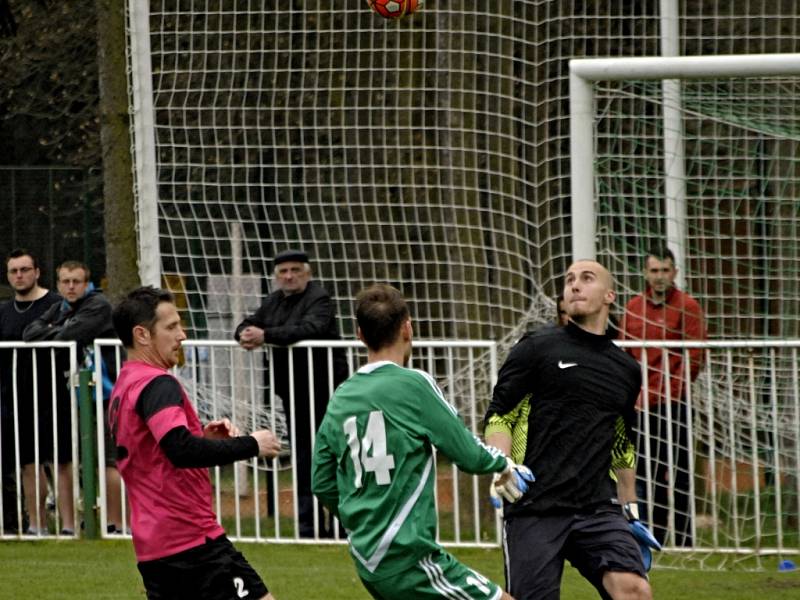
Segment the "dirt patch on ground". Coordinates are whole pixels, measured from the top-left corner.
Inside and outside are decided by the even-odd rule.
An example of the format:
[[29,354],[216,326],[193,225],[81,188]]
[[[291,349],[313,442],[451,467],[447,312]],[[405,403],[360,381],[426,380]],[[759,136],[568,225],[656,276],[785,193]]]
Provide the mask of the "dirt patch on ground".
[[[447,468],[437,474],[437,498],[440,511],[453,511],[453,480],[451,470]],[[236,499],[233,485],[228,485],[220,493],[221,503],[221,517],[233,517],[236,512]],[[290,517],[294,515],[291,484],[280,486],[278,494],[280,515]],[[238,497],[239,507],[239,514],[251,516],[256,514],[256,496],[251,489],[249,495]],[[258,514],[266,515],[267,499],[267,493],[262,479],[258,495]]]

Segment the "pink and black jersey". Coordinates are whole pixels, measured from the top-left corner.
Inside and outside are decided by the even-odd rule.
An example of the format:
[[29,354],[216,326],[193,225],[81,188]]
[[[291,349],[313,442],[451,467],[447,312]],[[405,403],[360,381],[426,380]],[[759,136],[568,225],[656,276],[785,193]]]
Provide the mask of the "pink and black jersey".
[[[203,436],[201,423],[183,388],[166,370],[138,361],[124,363],[112,392],[109,420],[117,451],[117,466],[126,485],[131,508],[131,527],[135,551],[139,561],[158,559],[198,546],[225,533],[212,508],[212,488],[207,468],[177,468],[158,444],[167,433],[177,427],[186,427],[193,436]],[[144,392],[147,402],[139,402]]]

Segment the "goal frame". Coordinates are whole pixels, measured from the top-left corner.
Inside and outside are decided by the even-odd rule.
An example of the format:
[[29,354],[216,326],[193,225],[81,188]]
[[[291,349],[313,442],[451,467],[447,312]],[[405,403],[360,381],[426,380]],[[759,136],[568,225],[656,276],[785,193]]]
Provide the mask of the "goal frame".
[[800,76],[800,54],[775,53],[734,55],[573,59],[569,63],[570,141],[570,160],[572,248],[573,261],[583,258],[596,259],[595,162],[596,156],[594,134],[595,108],[593,83],[598,81],[663,80],[662,106],[664,124],[664,164],[666,200],[667,243],[675,255],[679,273],[684,272],[683,266],[686,208],[682,130],[679,113],[680,99],[679,80],[736,77],[765,77]]

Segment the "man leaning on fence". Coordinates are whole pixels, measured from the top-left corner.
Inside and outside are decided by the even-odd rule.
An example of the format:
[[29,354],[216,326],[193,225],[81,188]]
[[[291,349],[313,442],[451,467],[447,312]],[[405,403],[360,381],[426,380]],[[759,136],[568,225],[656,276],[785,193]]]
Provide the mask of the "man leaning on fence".
[[[680,349],[647,348],[646,352],[647,374],[647,417],[649,429],[649,449],[645,446],[645,411],[640,411],[637,475],[640,501],[646,499],[647,454],[649,450],[653,513],[650,518],[655,537],[663,543],[667,540],[671,481],[674,488],[674,510],[675,542],[676,546],[691,546],[693,542],[691,533],[689,453],[692,449],[692,441],[688,439],[688,417],[687,390],[689,383],[698,377],[703,361],[703,349],[688,349],[689,365],[684,360],[686,354]],[[687,293],[677,288],[674,283],[678,271],[673,253],[664,245],[649,250],[645,258],[644,273],[647,290],[628,301],[620,328],[622,339],[647,341],[705,340],[706,336],[703,312],[698,302]],[[629,352],[641,363],[642,348],[628,348]],[[644,403],[640,398],[640,410]]]
[[[297,475],[299,537],[314,537],[314,516],[311,478],[312,434],[310,430],[312,396],[313,392],[314,432],[318,429],[333,389],[346,378],[347,370],[343,350],[335,349],[332,353],[332,387],[329,381],[328,352],[324,347],[312,350],[313,381],[309,382],[308,350],[303,348],[291,351],[293,379],[289,369],[289,351],[284,347],[305,340],[336,340],[340,338],[337,327],[335,306],[328,292],[317,282],[312,280],[312,272],[307,253],[297,250],[287,250],[274,257],[274,278],[276,290],[269,294],[257,312],[243,320],[235,329],[235,338],[244,349],[251,350],[266,344],[273,344],[271,368],[275,395],[280,397],[290,432],[293,423],[295,430],[292,451],[295,455]],[[324,525],[320,535],[331,535],[332,531]]]
[[[22,468],[22,488],[29,525],[22,528],[27,533],[36,535],[47,532],[47,517],[45,507],[47,492],[47,481],[42,464],[53,461],[52,416],[53,400],[49,350],[45,349],[35,351],[36,369],[34,373],[34,350],[2,349],[0,353],[0,399],[2,431],[3,511],[4,531],[18,529],[15,474],[15,420],[19,431],[19,462]],[[9,254],[5,261],[8,281],[14,291],[14,298],[0,307],[0,341],[22,341],[25,327],[62,300],[59,296],[39,285],[40,271],[36,257],[26,249],[16,249]],[[58,461],[65,465],[71,461],[69,428],[63,429],[64,419],[59,419],[58,442]],[[60,508],[62,527],[69,529],[74,527],[71,495],[61,495],[62,504]],[[39,465],[37,498],[36,435],[39,439],[38,455]],[[65,467],[59,481],[71,480],[71,473]]]
[[[111,318],[112,306],[99,289],[94,288],[90,280],[90,269],[79,261],[65,261],[57,269],[57,285],[63,301],[50,307],[43,315],[28,325],[23,332],[24,341],[77,341],[78,361],[89,367],[95,359],[92,344],[96,338],[116,338]],[[106,434],[106,477],[108,497],[108,530],[111,534],[121,528],[120,479],[115,466],[113,446],[108,436],[108,428],[104,427]],[[103,381],[99,382],[103,390],[104,413],[107,413],[107,405],[116,369],[115,350],[108,346],[102,364]],[[58,386],[59,403],[69,403],[69,363],[63,363],[58,373],[66,378]]]

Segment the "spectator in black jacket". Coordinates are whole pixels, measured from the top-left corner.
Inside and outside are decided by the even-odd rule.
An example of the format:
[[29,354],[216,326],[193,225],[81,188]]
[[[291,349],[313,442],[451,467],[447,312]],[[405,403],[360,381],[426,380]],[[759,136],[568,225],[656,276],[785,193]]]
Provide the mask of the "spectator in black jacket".
[[[310,479],[312,434],[310,430],[312,391],[314,410],[314,432],[319,427],[333,389],[347,377],[347,370],[344,353],[341,349],[332,351],[333,387],[329,384],[327,349],[321,348],[312,350],[313,370],[313,382],[308,379],[308,351],[304,349],[292,349],[293,379],[289,371],[289,350],[284,347],[303,340],[339,340],[334,304],[328,292],[312,279],[312,272],[307,254],[298,250],[288,250],[277,255],[274,260],[274,278],[276,290],[269,294],[255,314],[244,319],[235,329],[235,338],[244,349],[251,350],[266,344],[280,346],[272,350],[272,361],[269,367],[273,373],[274,392],[281,399],[290,433],[294,425],[295,436],[292,449],[296,457],[299,533],[302,538],[315,536],[313,502]],[[294,412],[290,401],[292,381],[294,385]],[[322,524],[321,535],[329,535]]]
[[[23,340],[28,341],[77,341],[78,363],[85,363],[87,356],[93,360],[93,341],[98,338],[117,338],[111,319],[112,307],[100,290],[94,289],[90,281],[90,272],[87,266],[77,261],[65,261],[57,269],[57,287],[64,301],[53,305],[40,317],[29,324],[23,332]],[[120,479],[115,464],[113,448],[106,429],[106,470],[108,505],[108,528],[111,533],[121,524]],[[71,464],[59,466],[59,505],[64,523],[64,529],[68,532],[72,530],[71,518],[72,493]],[[65,380],[57,389],[59,406],[65,409],[58,414],[69,420],[69,364],[65,355],[61,355],[60,371],[64,372]],[[109,390],[116,368],[113,348],[105,356],[103,387]],[[104,393],[104,412],[107,412],[108,396]],[[70,516],[68,520],[65,512],[68,507]]]

